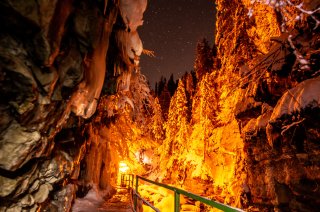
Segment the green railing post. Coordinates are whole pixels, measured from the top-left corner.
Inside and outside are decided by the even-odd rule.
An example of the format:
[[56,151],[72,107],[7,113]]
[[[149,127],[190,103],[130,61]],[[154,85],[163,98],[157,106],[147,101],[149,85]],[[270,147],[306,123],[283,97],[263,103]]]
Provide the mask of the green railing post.
[[174,210],[175,212],[179,212],[180,210],[180,193],[176,190],[174,190]]

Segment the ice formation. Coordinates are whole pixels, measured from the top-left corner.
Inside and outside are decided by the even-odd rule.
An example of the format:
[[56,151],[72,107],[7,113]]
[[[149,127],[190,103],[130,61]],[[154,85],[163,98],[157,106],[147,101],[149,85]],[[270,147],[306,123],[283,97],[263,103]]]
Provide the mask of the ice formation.
[[295,112],[299,112],[300,110],[310,106],[311,107],[319,107],[320,105],[320,77],[316,77],[318,78],[314,78],[306,80],[302,82],[295,87],[287,91],[281,98],[278,102],[271,116],[270,121],[274,121],[282,116],[286,114],[291,114]]
[[141,54],[143,50],[143,47],[142,42],[137,31],[128,32],[123,30],[121,30],[117,32],[117,42],[119,47],[122,51],[122,57],[125,58],[129,57],[130,59],[134,60],[135,64],[138,65],[139,61],[139,57]]
[[120,0],[120,7],[121,15],[128,29],[129,27],[130,31],[136,31],[137,27],[142,25],[143,23],[143,14],[146,9],[147,5],[147,0]]

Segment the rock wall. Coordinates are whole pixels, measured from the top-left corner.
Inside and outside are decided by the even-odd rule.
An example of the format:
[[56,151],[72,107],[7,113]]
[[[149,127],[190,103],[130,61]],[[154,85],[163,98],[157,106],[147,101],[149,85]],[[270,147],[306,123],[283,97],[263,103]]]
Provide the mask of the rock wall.
[[[160,175],[159,179],[175,184],[199,194],[211,197],[225,203],[249,210],[314,211],[320,205],[316,197],[320,192],[317,186],[319,181],[319,145],[315,142],[319,140],[319,76],[319,39],[319,1],[304,1],[300,4],[289,1],[275,1],[217,0],[217,32],[216,36],[217,56],[213,61],[219,63],[212,66],[210,72],[202,76],[194,92],[187,88],[187,81],[183,79],[171,100],[166,131],[166,138],[159,152],[163,152],[161,170],[167,170]],[[176,122],[180,126],[176,130]]]
[[[312,77],[316,81],[318,63],[315,59],[316,55],[312,53],[317,47],[318,29],[312,29],[316,24],[310,17],[293,24],[291,22],[299,11],[291,5],[284,6],[289,13],[285,14],[288,22],[282,17],[279,22],[279,17],[284,15],[281,8],[261,2],[251,3],[244,1],[239,1],[236,7],[226,9],[230,2],[226,1],[219,1],[218,4],[221,11],[218,16],[217,29],[217,40],[218,50],[222,60],[222,67],[218,81],[221,83],[222,93],[220,100],[222,114],[236,119],[243,147],[242,159],[235,165],[243,169],[233,178],[242,180],[242,185],[240,202],[243,207],[255,207],[268,208],[272,210],[302,210],[311,211],[315,209],[320,202],[311,197],[319,191],[313,187],[317,184],[319,167],[306,164],[312,161],[317,161],[319,146],[310,149],[305,146],[313,146],[314,140],[317,135],[307,132],[316,131],[318,124],[307,113],[313,111],[316,117],[318,104],[311,101],[317,101],[319,95],[304,97],[305,103],[297,103],[300,107],[285,110],[281,115],[276,115],[282,106],[282,100],[286,95],[290,95],[292,103],[300,98],[301,94],[292,92],[300,87],[308,88],[298,83]],[[298,51],[302,52],[300,56],[308,57],[310,66],[307,70],[303,68],[297,51],[290,42],[290,37],[294,37],[294,45],[301,45]],[[304,7],[312,11],[320,6],[311,2],[304,2]],[[306,37],[312,41],[306,45]],[[233,194],[239,195],[239,190]],[[286,91],[294,86],[298,87]],[[313,126],[307,122],[313,122]],[[275,122],[279,124],[275,128]],[[285,31],[281,32],[285,26]],[[317,46],[309,45],[312,43]]]
[[[101,92],[116,93],[116,88],[115,78],[123,72],[133,71],[138,62],[142,49],[142,44],[136,31],[132,29],[130,34],[126,25],[122,19],[121,8],[118,1],[87,0],[75,1],[71,0],[17,1],[5,0],[0,3],[0,20],[2,24],[0,38],[0,112],[1,116],[0,125],[0,211],[69,211],[78,189],[79,193],[84,183],[97,183],[103,189],[108,187],[116,178],[111,176],[117,168],[112,161],[112,157],[102,157],[104,153],[110,151],[111,146],[104,142],[103,137],[92,139],[95,131],[87,127],[91,117],[95,113]],[[136,21],[131,23],[136,28],[142,24],[142,17],[147,1],[143,1],[142,9],[131,15],[131,11],[141,6],[133,5],[125,10],[129,16],[128,21],[132,18]],[[88,162],[93,154],[98,164]],[[126,37],[117,37],[118,32],[126,33]],[[80,163],[87,152],[86,163]],[[137,52],[129,52],[132,46],[136,48]],[[99,179],[92,175],[96,172],[100,175]]]
[[[241,95],[235,108],[235,115],[244,145],[244,169],[247,175],[243,184],[242,203],[243,207],[251,205],[255,207],[266,208],[270,210],[298,210],[313,211],[318,207],[319,201],[312,197],[320,192],[315,186],[319,180],[319,168],[318,164],[319,158],[319,146],[314,146],[314,139],[319,139],[317,131],[319,123],[309,116],[312,114],[317,117],[319,93],[313,95],[314,91],[318,90],[317,86],[318,76],[317,72],[319,64],[314,53],[319,48],[318,35],[319,29],[315,29],[316,24],[315,19],[301,12],[295,5],[278,1],[283,6],[263,3],[256,3],[251,5],[247,2],[243,1],[244,6],[253,12],[248,21],[256,23],[251,26],[245,28],[249,40],[254,42],[255,52],[251,53],[252,58],[247,58],[239,69],[240,83],[236,86],[241,86]],[[319,4],[312,1],[303,1],[303,8],[312,11],[319,8]],[[286,99],[290,99],[291,103],[300,105],[295,107],[284,103]],[[267,17],[265,17],[265,10],[269,11]],[[299,88],[305,91],[299,93]],[[302,58],[308,61],[301,62]],[[269,30],[265,30],[266,25]],[[300,19],[296,17],[304,17]]]

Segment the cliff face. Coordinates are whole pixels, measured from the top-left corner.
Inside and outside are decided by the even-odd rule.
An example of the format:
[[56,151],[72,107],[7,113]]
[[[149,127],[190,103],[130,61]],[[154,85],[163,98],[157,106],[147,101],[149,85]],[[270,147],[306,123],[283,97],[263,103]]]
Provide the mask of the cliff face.
[[[319,190],[315,187],[319,180],[319,168],[316,164],[319,159],[319,146],[315,145],[315,140],[319,139],[317,131],[319,124],[314,118],[319,116],[319,88],[317,84],[319,80],[317,72],[319,65],[315,52],[319,47],[319,35],[316,20],[301,11],[299,7],[288,4],[282,6],[262,3],[250,5],[247,1],[239,2],[239,7],[244,7],[253,13],[251,17],[246,16],[246,10],[235,17],[237,19],[248,18],[243,24],[252,23],[241,30],[245,35],[237,39],[248,40],[248,43],[240,42],[238,48],[243,50],[228,53],[223,43],[224,39],[218,37],[219,52],[225,58],[226,76],[234,76],[230,80],[241,82],[236,84],[236,89],[239,93],[233,114],[238,123],[241,139],[243,143],[243,163],[246,176],[243,182],[242,206],[253,204],[257,206],[266,207],[283,210],[303,210],[312,211],[320,204],[313,196],[319,194]],[[315,1],[303,1],[303,8],[312,11],[319,7]],[[236,71],[236,74],[228,74],[228,67],[230,71]],[[219,26],[218,21],[218,29],[223,30],[223,24]],[[228,60],[234,56],[236,61]],[[239,60],[240,56],[244,56],[243,61]],[[222,1],[220,5],[226,3]]]
[[[116,77],[125,72],[131,74],[137,67],[142,49],[142,44],[136,29],[142,22],[141,18],[146,6],[146,1],[138,1],[131,4],[126,1],[92,1],[55,0],[51,1],[7,1],[0,2],[0,20],[2,24],[0,38],[0,115],[0,211],[34,211],[38,210],[69,211],[77,189],[82,183],[79,178],[84,179],[86,183],[96,183],[105,188],[117,179],[114,173],[118,163],[114,162],[108,151],[115,147],[105,142],[106,138],[95,128],[90,128],[90,118],[95,113],[101,92],[112,93],[125,89],[128,83],[116,83]],[[88,152],[87,163],[80,164],[86,152]],[[126,24],[123,20],[131,22]],[[89,160],[93,157],[94,161]]]
[[211,68],[197,83],[195,92],[188,88],[186,79],[182,79],[175,94],[171,100],[166,128],[166,138],[161,149],[163,163],[160,170],[168,170],[162,174],[163,179],[205,196],[210,196],[225,203],[248,209],[255,208],[275,210],[302,210],[311,211],[316,209],[320,202],[314,197],[319,195],[318,183],[319,179],[319,146],[316,141],[319,140],[319,76],[319,54],[319,33],[317,9],[320,5],[315,1],[305,1],[300,5],[286,1],[250,1],[242,0],[236,1],[220,0],[216,1],[218,10],[216,39],[217,55]]

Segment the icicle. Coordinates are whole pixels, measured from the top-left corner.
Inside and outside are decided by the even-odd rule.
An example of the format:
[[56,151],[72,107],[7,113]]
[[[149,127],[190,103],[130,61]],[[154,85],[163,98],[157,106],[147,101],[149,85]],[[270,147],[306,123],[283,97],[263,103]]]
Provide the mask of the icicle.
[[143,50],[143,47],[142,42],[137,31],[128,32],[121,30],[120,29],[117,33],[117,41],[119,49],[121,49],[122,53],[123,60],[127,62],[126,57],[133,59],[140,56]]
[[100,96],[105,76],[106,64],[106,55],[109,44],[109,36],[117,14],[116,10],[113,10],[108,17],[103,23],[103,27],[100,33],[100,38],[99,38],[97,47],[93,51],[92,55],[87,56],[89,57],[85,64],[85,69],[84,80],[80,84],[77,91],[72,95],[70,102],[72,111],[77,115],[84,118],[88,118],[92,116],[95,111],[97,106],[97,102]]
[[130,85],[131,74],[128,70],[128,72],[123,72],[117,79],[117,92],[128,91],[129,91]]

